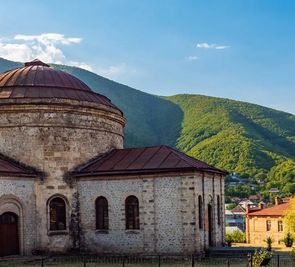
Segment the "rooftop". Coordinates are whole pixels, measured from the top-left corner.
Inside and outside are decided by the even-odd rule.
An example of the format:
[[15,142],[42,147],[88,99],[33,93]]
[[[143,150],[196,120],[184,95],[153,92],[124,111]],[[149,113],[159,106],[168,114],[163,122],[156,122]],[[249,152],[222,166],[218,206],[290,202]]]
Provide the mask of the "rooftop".
[[71,74],[52,68],[49,65],[37,59],[30,62],[26,62],[23,67],[8,71],[0,74],[0,99],[40,98],[59,98],[91,102],[107,106],[117,110],[119,109],[111,102],[111,100],[104,96],[94,92],[83,82]]
[[253,216],[284,216],[286,212],[291,206],[290,202],[288,201],[289,202],[284,202],[282,203],[269,208],[264,208],[252,211],[251,210],[251,209],[249,210],[248,215]]
[[13,159],[3,155],[4,154],[0,154],[0,175],[3,176],[8,176],[27,177],[34,177],[41,176],[41,172],[40,172],[33,168],[23,164]]
[[73,171],[72,174],[77,177],[88,176],[115,175],[142,174],[175,171],[196,171],[194,170],[204,171],[226,175],[227,172],[209,165],[201,161],[191,157],[183,153],[168,146],[162,145],[161,146],[120,149],[114,149],[109,152],[98,156]]

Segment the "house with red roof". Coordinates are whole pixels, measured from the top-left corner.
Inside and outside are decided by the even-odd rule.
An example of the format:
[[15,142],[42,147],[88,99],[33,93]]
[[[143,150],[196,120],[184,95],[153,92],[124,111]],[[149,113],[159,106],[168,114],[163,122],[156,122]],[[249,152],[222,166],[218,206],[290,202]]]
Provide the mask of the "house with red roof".
[[286,233],[283,219],[285,215],[291,207],[289,199],[281,202],[277,196],[275,199],[275,204],[273,207],[265,208],[263,204],[256,208],[252,208],[249,206],[247,206],[246,213],[246,235],[247,243],[253,244],[261,246],[266,244],[265,240],[270,236],[273,240],[273,245],[278,246],[283,245],[282,241]]

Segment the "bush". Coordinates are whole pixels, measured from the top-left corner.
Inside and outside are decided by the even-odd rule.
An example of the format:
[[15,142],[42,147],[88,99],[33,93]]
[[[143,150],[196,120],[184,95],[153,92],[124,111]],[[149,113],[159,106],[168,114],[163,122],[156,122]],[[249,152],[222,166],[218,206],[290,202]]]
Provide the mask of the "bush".
[[226,246],[231,247],[233,242],[232,235],[230,233],[226,233],[226,239],[225,243],[226,241]]
[[245,233],[241,232],[243,231],[238,230],[234,230],[234,231],[230,233],[226,233],[226,240],[228,243],[228,240],[232,242],[230,243],[245,243],[246,241],[246,237]]
[[270,260],[272,259],[273,255],[272,253],[264,249],[259,250],[261,251],[255,251],[255,252],[252,258],[252,266],[255,267],[266,266],[270,266]]
[[294,240],[294,239],[289,231],[284,238],[283,241],[287,248],[288,247],[292,247]]

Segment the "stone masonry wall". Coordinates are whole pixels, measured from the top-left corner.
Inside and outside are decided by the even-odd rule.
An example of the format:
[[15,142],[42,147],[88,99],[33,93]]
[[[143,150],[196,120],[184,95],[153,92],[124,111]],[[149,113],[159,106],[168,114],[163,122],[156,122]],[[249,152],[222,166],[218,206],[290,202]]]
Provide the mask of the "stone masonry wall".
[[[213,195],[221,192],[222,178],[213,178],[211,174],[206,174],[204,178],[201,173],[187,175],[183,174],[167,176],[150,176],[130,177],[126,178],[122,177],[113,178],[109,177],[93,179],[81,179],[78,183],[78,188],[81,206],[81,227],[83,234],[84,249],[95,252],[165,254],[184,254],[201,253],[208,245],[208,213],[207,204],[212,200],[214,215],[213,220],[214,225],[213,242],[217,245],[221,245],[224,238],[224,219],[220,220],[221,224],[217,225],[216,211],[217,206],[213,203]],[[130,195],[138,196],[140,211],[140,230],[125,230],[125,198]],[[95,199],[101,195],[107,198],[109,206],[109,231],[96,231],[95,226]],[[204,213],[203,229],[199,229],[198,212],[198,195],[204,196]],[[220,217],[224,218],[223,210]],[[224,203],[221,199],[221,208]]]
[[12,212],[18,215],[19,221],[19,230],[18,228],[20,247],[20,253],[24,255],[30,254],[33,249],[35,249],[36,243],[36,202],[35,200],[36,198],[34,190],[34,180],[29,178],[22,178],[0,177],[0,215],[6,212]]
[[[47,250],[64,251],[73,247],[72,232],[69,230],[74,207],[72,203],[76,203],[75,194],[77,190],[74,183],[72,185],[64,176],[68,171],[92,158],[113,148],[123,148],[123,131],[124,119],[120,115],[91,107],[83,106],[81,101],[77,107],[77,102],[67,100],[63,104],[61,100],[52,100],[49,102],[37,105],[27,104],[4,105],[0,106],[0,152],[23,163],[36,168],[44,172],[45,176],[43,180],[39,180],[35,182],[36,208],[38,212],[36,216],[36,228],[38,233],[37,238],[36,247]],[[67,202],[67,230],[61,235],[57,235],[49,231],[48,200],[54,196],[60,196]]]

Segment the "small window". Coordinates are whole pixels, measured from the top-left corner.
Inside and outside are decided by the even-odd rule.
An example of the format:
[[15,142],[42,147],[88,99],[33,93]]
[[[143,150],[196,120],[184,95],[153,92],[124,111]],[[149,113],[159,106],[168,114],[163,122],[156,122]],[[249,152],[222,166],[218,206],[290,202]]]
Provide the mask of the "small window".
[[271,222],[272,221],[268,220],[266,222],[266,230],[269,231],[271,230]]
[[203,227],[203,203],[202,198],[199,194],[198,199],[198,209],[199,225],[199,229],[202,229]]
[[125,207],[126,225],[126,229],[138,229],[140,228],[139,219],[139,202],[137,197],[133,196],[128,196],[125,201]]
[[109,222],[108,213],[108,202],[106,198],[101,196],[97,198],[95,203],[96,209],[96,229],[99,230],[107,230],[109,229],[108,220]]
[[283,222],[282,221],[278,221],[278,232],[283,232]]
[[218,225],[220,225],[221,221],[220,214],[221,216],[221,209],[220,211],[221,207],[220,202],[220,197],[218,194],[217,199],[217,219]]
[[56,197],[51,200],[49,205],[50,211],[50,230],[54,230],[52,231],[59,230],[66,230],[66,208],[65,201],[61,198],[60,197]]

